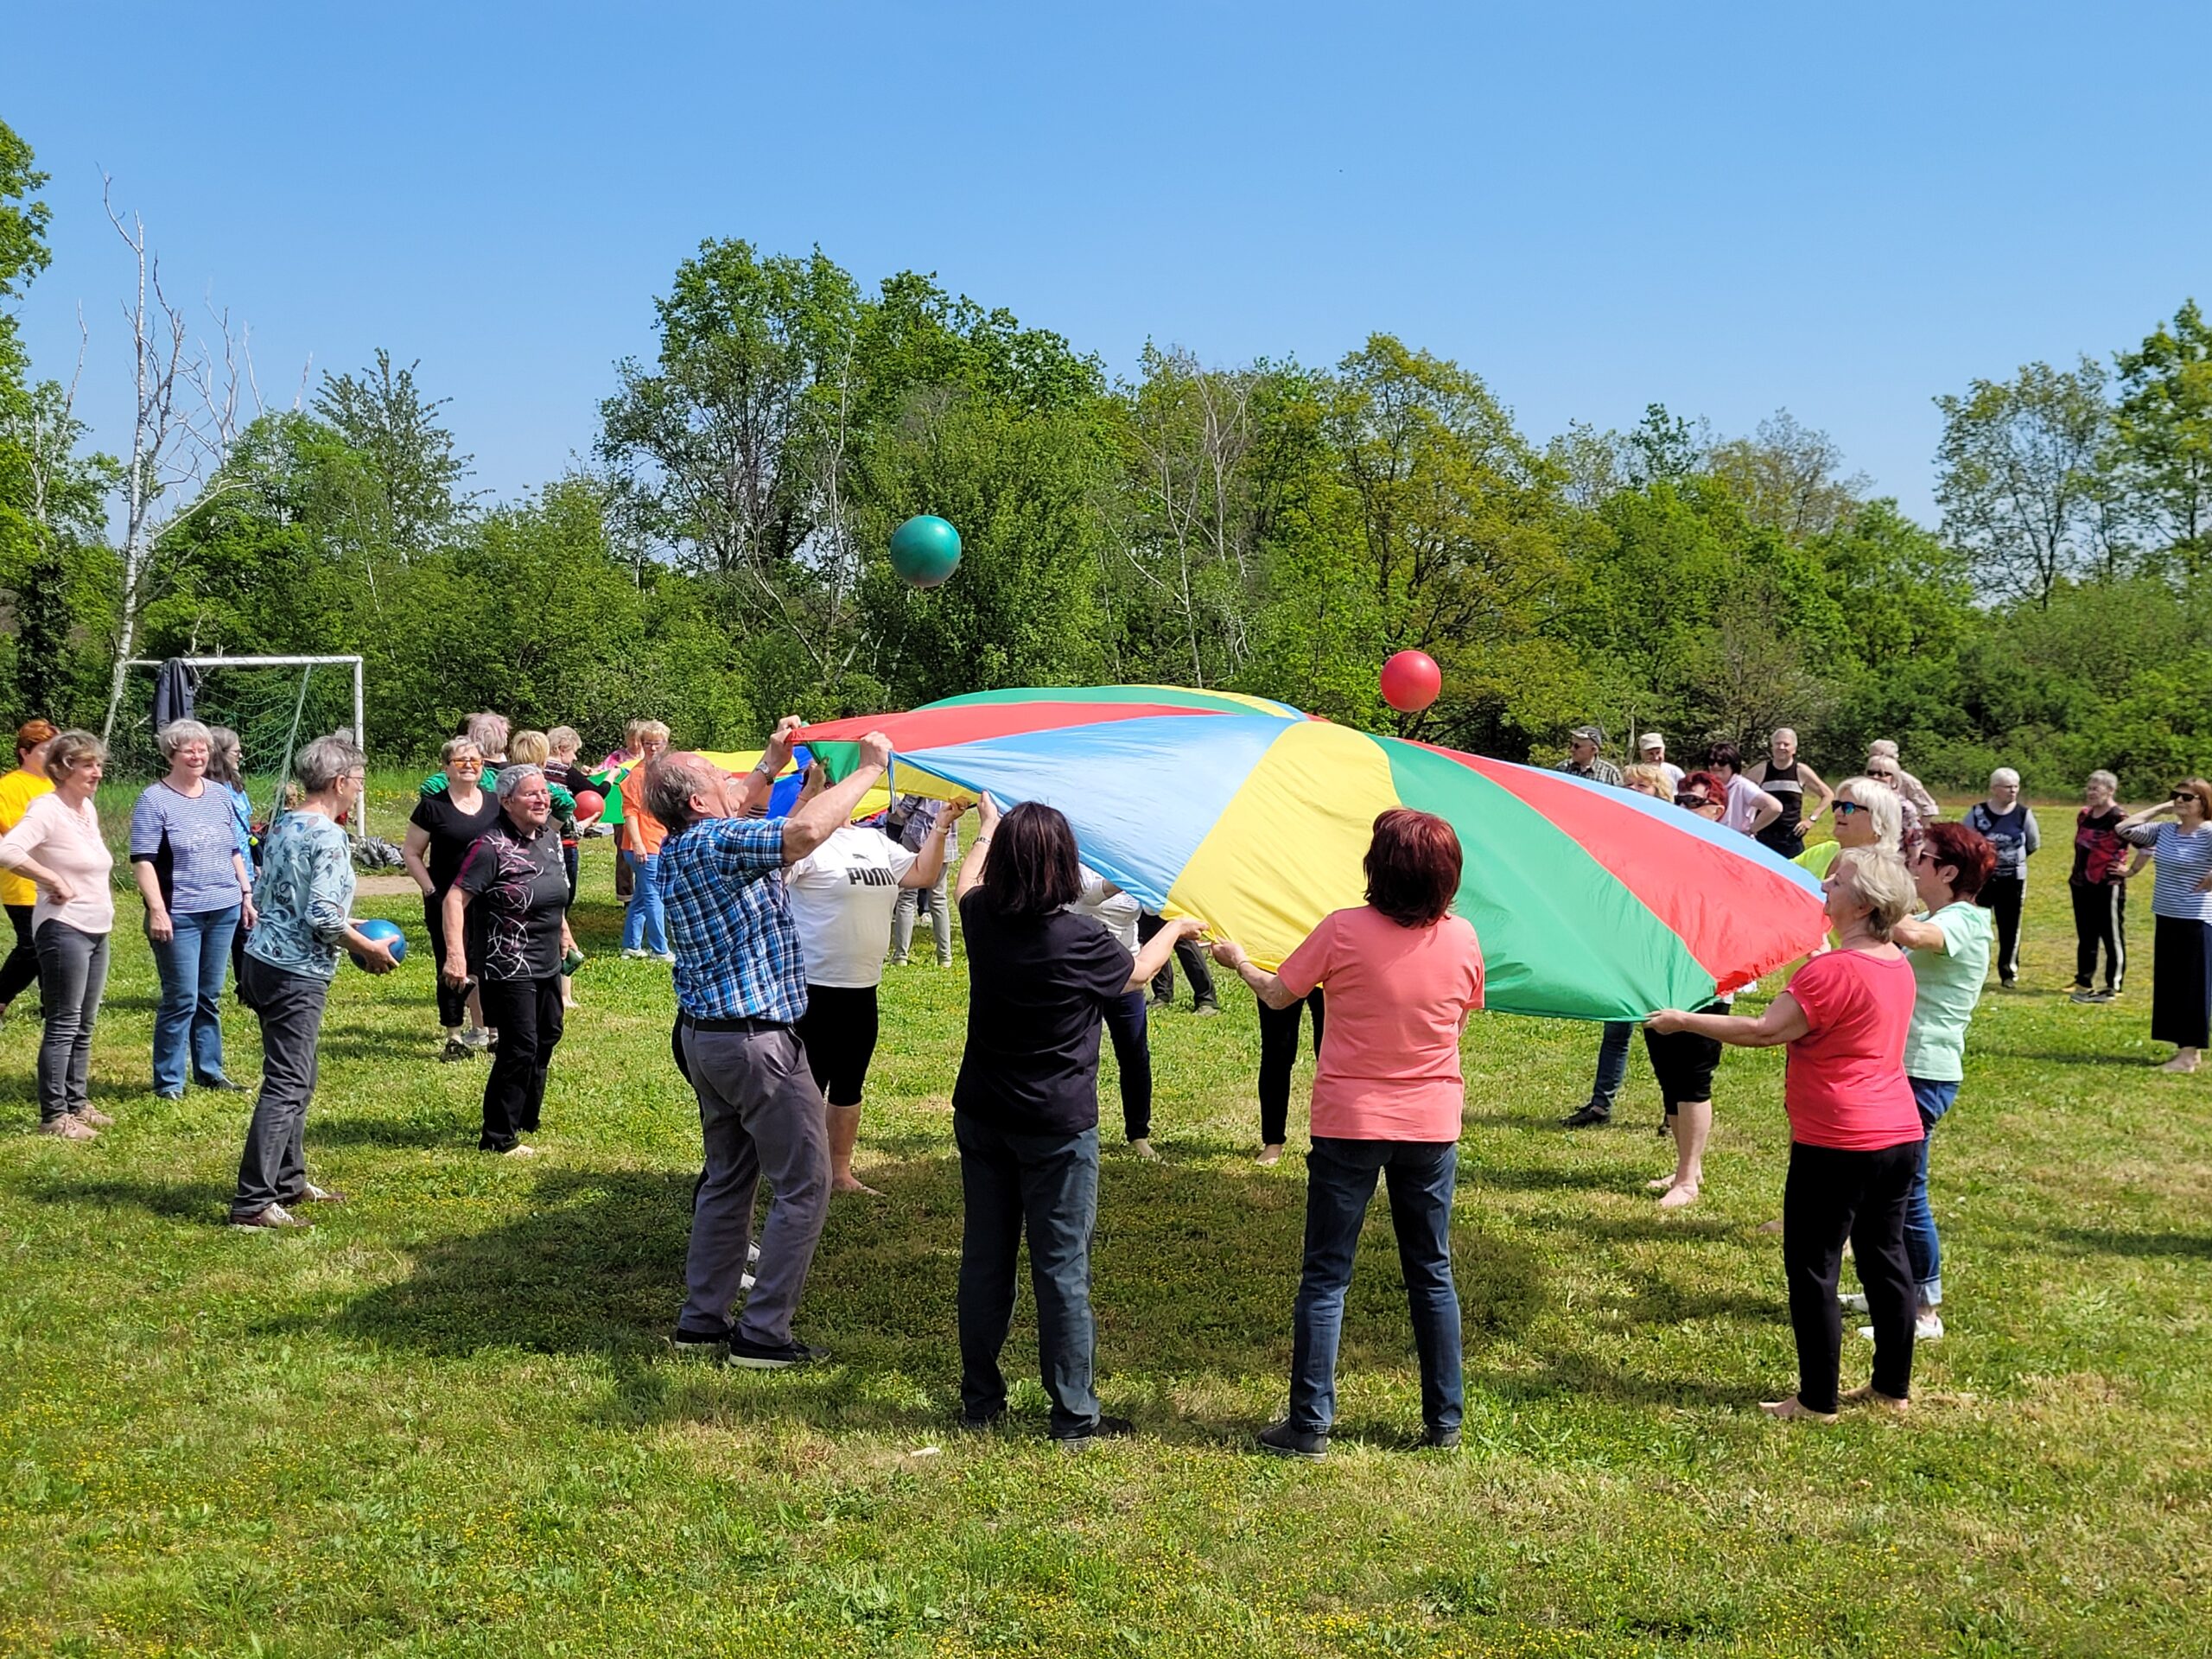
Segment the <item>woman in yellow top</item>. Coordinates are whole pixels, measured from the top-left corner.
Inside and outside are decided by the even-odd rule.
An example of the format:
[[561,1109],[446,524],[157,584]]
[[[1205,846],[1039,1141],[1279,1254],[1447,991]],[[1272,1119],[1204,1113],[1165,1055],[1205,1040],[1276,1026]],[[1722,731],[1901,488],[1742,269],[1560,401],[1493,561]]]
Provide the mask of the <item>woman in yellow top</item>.
[[[38,981],[38,963],[33,940],[32,914],[36,898],[35,886],[29,879],[0,869],[0,898],[15,933],[15,944],[0,967],[0,1020],[18,995]],[[52,791],[54,785],[44,771],[44,762],[57,728],[43,719],[34,719],[22,725],[16,734],[16,769],[0,777],[0,836],[12,830],[22,819],[32,799]]]

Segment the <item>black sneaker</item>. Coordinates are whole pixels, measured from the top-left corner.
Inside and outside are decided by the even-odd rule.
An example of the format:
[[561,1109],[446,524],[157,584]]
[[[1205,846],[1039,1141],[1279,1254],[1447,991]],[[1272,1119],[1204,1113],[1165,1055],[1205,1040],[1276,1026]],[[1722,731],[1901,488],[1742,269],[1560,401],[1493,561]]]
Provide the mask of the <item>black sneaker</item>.
[[1560,1126],[1570,1129],[1608,1125],[1611,1119],[1611,1108],[1592,1100],[1579,1110],[1559,1120]]
[[442,1063],[465,1062],[474,1058],[477,1052],[474,1047],[456,1038],[448,1038],[444,1045],[439,1057]]
[[705,1357],[717,1356],[728,1347],[732,1333],[727,1325],[714,1329],[693,1329],[679,1325],[671,1339],[672,1347],[678,1355]]
[[1419,1438],[1417,1444],[1420,1448],[1426,1449],[1457,1451],[1461,1446],[1461,1429],[1457,1427],[1444,1428],[1430,1426],[1425,1427]]
[[1066,1433],[1054,1433],[1052,1438],[1062,1450],[1072,1452],[1085,1450],[1097,1440],[1128,1437],[1135,1433],[1135,1424],[1128,1419],[1102,1414],[1088,1427]]
[[1313,1461],[1323,1460],[1328,1456],[1330,1440],[1328,1433],[1300,1430],[1293,1427],[1286,1421],[1273,1425],[1259,1432],[1255,1438],[1256,1444],[1262,1452],[1279,1457]]
[[791,1369],[828,1360],[829,1353],[794,1339],[783,1344],[767,1344],[753,1342],[734,1332],[728,1337],[729,1363],[742,1368],[768,1370]]

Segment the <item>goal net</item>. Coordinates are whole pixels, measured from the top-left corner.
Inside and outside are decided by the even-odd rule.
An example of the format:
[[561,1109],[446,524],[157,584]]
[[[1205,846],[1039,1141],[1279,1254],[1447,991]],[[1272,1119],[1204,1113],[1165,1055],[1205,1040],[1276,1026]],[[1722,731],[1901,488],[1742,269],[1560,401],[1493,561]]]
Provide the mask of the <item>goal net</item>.
[[[194,676],[192,717],[210,727],[227,727],[239,736],[247,791],[257,823],[272,817],[293,772],[293,759],[300,747],[315,738],[356,727],[360,659],[326,658],[312,659],[184,658]],[[163,772],[152,715],[160,663],[134,662],[130,666],[110,743],[109,777],[118,780],[151,779]]]

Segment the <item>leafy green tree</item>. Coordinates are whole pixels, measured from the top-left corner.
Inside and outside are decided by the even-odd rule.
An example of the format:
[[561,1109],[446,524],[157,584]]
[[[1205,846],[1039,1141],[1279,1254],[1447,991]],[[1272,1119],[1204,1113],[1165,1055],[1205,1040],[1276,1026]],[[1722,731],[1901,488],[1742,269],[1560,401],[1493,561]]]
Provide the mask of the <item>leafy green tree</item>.
[[389,351],[378,348],[373,370],[339,376],[326,375],[313,409],[363,461],[368,489],[359,493],[353,513],[360,533],[389,546],[402,560],[429,552],[454,530],[467,505],[460,486],[469,474],[471,457],[457,453],[454,438],[440,415],[450,399],[425,399],[415,380],[416,363],[394,372]]
[[2171,325],[2161,325],[2135,350],[2118,353],[2120,385],[2113,431],[2124,485],[2144,512],[2154,536],[2172,552],[2190,577],[2202,576],[2212,561],[2212,327],[2193,298],[2183,304]]
[[1707,470],[1738,495],[1752,524],[1772,527],[1794,540],[1833,531],[1861,502],[1872,483],[1864,474],[1842,474],[1842,450],[1827,433],[1803,426],[1785,409],[1760,423],[1752,437],[1728,440],[1713,447],[1707,459]]
[[2024,597],[2044,606],[2063,579],[2092,570],[2115,575],[2121,561],[2115,488],[2103,465],[2113,429],[2105,372],[2086,355],[2069,371],[2039,362],[2025,365],[2010,382],[1975,380],[1964,395],[1940,395],[1935,400],[1945,421],[1938,453],[1944,533],[1969,559],[1978,588],[1994,598]]

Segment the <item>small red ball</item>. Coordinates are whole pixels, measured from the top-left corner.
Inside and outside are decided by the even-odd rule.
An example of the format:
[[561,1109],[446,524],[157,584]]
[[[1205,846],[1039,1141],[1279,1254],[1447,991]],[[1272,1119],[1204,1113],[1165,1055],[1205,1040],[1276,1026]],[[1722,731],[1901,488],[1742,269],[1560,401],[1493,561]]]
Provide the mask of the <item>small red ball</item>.
[[1441,690],[1441,674],[1438,664],[1429,655],[1416,649],[1397,652],[1383,665],[1379,680],[1382,696],[1392,709],[1407,714],[1419,713],[1433,704]]

